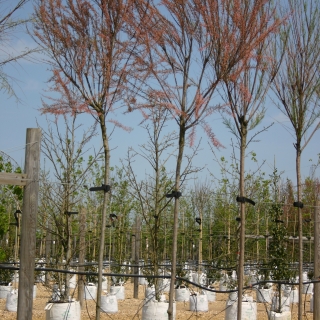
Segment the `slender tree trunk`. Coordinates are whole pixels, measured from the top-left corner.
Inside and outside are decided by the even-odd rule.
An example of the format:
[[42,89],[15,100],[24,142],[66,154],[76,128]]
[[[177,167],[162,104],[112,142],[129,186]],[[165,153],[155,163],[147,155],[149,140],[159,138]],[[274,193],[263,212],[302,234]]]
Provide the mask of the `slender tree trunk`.
[[[259,231],[260,233],[259,229],[260,217],[260,212],[261,211],[257,210],[257,222],[258,220],[257,227],[256,236],[258,237],[259,235]],[[257,260],[258,262],[260,257],[259,252],[259,241],[256,241],[256,252]],[[255,238],[258,239],[260,238]]]
[[[46,234],[45,257],[46,261],[46,268],[49,264],[50,260],[53,255],[52,248],[52,232],[51,234],[52,226],[51,219],[52,218],[48,217],[47,227]],[[51,273],[47,272],[45,274],[45,284],[48,285],[51,279],[50,278],[50,274]]]
[[[319,279],[320,277],[320,206],[320,202],[317,197],[316,197],[314,213],[314,279]],[[313,319],[316,320],[320,319],[320,302],[319,304],[320,296],[320,283],[316,282],[315,284],[314,282],[314,295],[313,304],[314,302],[313,311]]]
[[[71,217],[69,217],[67,213],[65,213],[66,215],[67,229],[67,233],[66,256],[66,267],[69,271],[70,268],[71,256],[71,225],[70,221]],[[65,301],[69,301],[70,289],[70,282],[69,284],[70,278],[70,274],[68,273],[66,273],[65,278]]]
[[[137,276],[139,273],[139,264],[140,252],[141,232],[141,219],[139,215],[136,215],[135,230],[135,258],[134,256],[135,266],[134,268],[135,272],[134,272]],[[134,298],[137,299],[138,299],[139,287],[139,279],[140,278],[136,277],[134,279]]]
[[[85,246],[86,222],[86,212],[84,208],[81,208],[80,213],[80,220],[79,241],[79,263],[80,267],[77,269],[81,272],[84,271],[85,253],[86,250]],[[78,279],[78,299],[80,303],[81,309],[84,307],[83,300],[84,302],[84,275],[79,274]]]
[[[237,319],[241,320],[242,312],[242,299],[244,280],[244,270],[245,248],[245,202],[240,202],[240,224],[241,222],[240,229],[240,237],[238,269],[238,300]],[[246,146],[247,130],[245,120],[240,123],[241,127],[241,131],[240,152],[240,184],[239,189],[240,193],[240,197],[245,197],[244,175],[245,171],[245,156]]]
[[[103,262],[103,258],[105,238],[106,219],[107,207],[109,199],[109,194],[106,192],[104,192],[103,204],[101,224],[100,242],[99,246],[98,269],[98,285],[97,292],[96,315],[96,320],[100,320],[101,301],[102,285]],[[103,144],[105,161],[104,184],[108,185],[109,178],[110,160],[110,155],[109,144],[105,122],[105,115],[104,113],[99,116],[99,120],[101,129]]]
[[[303,310],[303,235],[302,228],[303,224],[302,217],[302,211],[299,205],[298,208],[298,225],[299,243],[298,248],[299,246],[299,293],[298,316],[298,320],[302,320]],[[301,153],[300,142],[298,142],[296,146],[296,163],[297,185],[297,201],[300,202],[301,200],[301,173],[300,169]]]
[[[168,310],[169,320],[173,320],[173,306],[174,292],[176,272],[177,254],[177,245],[179,214],[179,197],[175,197],[174,201],[174,214],[173,229],[172,248],[171,271],[171,277],[169,297],[169,305]],[[182,162],[184,150],[185,142],[185,123],[183,118],[181,116],[180,120],[179,141],[177,163],[176,167],[175,182],[175,191],[179,191],[180,187],[180,179]]]
[[200,283],[200,276],[202,264],[202,242],[203,232],[202,228],[203,220],[203,212],[201,207],[200,214],[200,218],[201,222],[200,225],[199,242],[199,249],[198,266],[198,283]]

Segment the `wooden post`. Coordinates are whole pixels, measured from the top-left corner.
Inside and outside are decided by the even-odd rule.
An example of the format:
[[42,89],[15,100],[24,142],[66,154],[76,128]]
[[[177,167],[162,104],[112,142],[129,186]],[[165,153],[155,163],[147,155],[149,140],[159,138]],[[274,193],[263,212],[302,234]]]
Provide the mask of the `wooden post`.
[[27,182],[24,189],[21,231],[20,263],[19,280],[19,292],[18,299],[17,320],[32,320],[33,295],[34,277],[36,242],[36,231],[38,204],[39,177],[40,163],[41,130],[38,128],[28,128],[26,138],[25,165],[24,171],[27,175]]
[[[315,279],[319,280],[320,276],[320,206],[320,201],[316,201],[316,206],[314,212],[314,279]],[[314,302],[313,311],[313,319],[316,320],[320,319],[320,305],[319,301],[320,297],[320,283],[316,282],[315,284],[314,282],[314,291],[313,304]]]

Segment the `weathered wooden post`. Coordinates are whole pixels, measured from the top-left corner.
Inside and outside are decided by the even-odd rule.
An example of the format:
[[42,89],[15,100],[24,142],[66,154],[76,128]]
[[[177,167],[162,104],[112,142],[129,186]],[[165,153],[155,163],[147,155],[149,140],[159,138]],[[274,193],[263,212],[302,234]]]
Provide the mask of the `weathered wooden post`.
[[36,245],[36,229],[38,205],[39,176],[40,162],[41,130],[38,128],[27,128],[25,159],[25,166],[24,170],[27,176],[27,181],[24,189],[21,231],[20,262],[19,279],[19,292],[18,299],[17,320],[32,320],[33,294]]

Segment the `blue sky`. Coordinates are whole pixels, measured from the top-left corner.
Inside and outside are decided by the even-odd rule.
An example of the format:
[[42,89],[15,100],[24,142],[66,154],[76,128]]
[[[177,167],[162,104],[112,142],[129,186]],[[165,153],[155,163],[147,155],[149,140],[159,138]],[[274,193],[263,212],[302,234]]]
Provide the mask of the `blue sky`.
[[[6,66],[5,71],[13,78],[12,83],[16,93],[19,98],[19,102],[13,97],[9,97],[6,93],[0,92],[2,103],[1,107],[0,134],[0,150],[8,154],[23,166],[24,160],[24,149],[26,129],[36,127],[36,118],[42,127],[46,126],[45,116],[42,116],[38,110],[41,106],[41,99],[48,87],[47,81],[50,75],[45,64],[41,62],[42,56],[38,53],[31,61],[21,60],[19,64]],[[294,139],[290,131],[290,124],[284,115],[269,100],[266,102],[267,112],[260,129],[274,121],[276,123],[267,131],[258,136],[259,142],[249,145],[248,151],[252,150],[256,152],[259,163],[266,160],[263,170],[268,174],[272,172],[274,161],[279,172],[283,171],[283,178],[295,179],[295,150],[293,146]],[[116,129],[111,141],[112,152],[111,159],[112,165],[119,165],[119,160],[125,157],[129,147],[138,148],[138,144],[146,142],[146,132],[137,126],[141,120],[140,114],[129,114],[125,116],[118,114],[117,119],[134,129],[131,133]],[[198,166],[205,167],[202,172],[197,175],[198,179],[205,179],[208,175],[208,171],[219,174],[219,169],[213,158],[204,132],[200,128],[197,132],[197,139],[202,138],[201,150],[193,162]],[[230,143],[232,137],[228,131],[222,124],[220,114],[212,115],[211,123],[216,136],[225,147],[217,152],[218,157],[223,156],[229,159],[231,151]],[[318,131],[304,151],[302,158],[302,173],[304,178],[309,175],[311,165],[317,163],[320,146],[319,142],[320,131]],[[21,32],[16,34],[11,42],[11,51],[20,52],[23,48],[34,46],[31,38]],[[142,163],[136,167],[138,176],[143,179],[147,167]],[[92,124],[92,118],[88,115],[81,118],[85,128]],[[247,162],[246,170],[254,169],[255,164]],[[170,169],[174,169],[173,160]],[[97,138],[96,145],[101,144]],[[320,171],[316,171],[317,177]],[[0,57],[5,53],[1,52]]]

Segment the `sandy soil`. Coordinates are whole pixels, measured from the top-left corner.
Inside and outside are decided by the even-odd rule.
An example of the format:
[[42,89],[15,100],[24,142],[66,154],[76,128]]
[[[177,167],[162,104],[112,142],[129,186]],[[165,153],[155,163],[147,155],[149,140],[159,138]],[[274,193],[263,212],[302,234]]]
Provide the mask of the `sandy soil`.
[[[101,319],[125,320],[134,319],[141,319],[141,310],[143,303],[144,293],[145,289],[143,285],[139,287],[139,299],[133,299],[133,284],[129,282],[125,286],[125,290],[126,300],[118,300],[118,305],[119,313],[106,315],[108,314],[101,313]],[[209,312],[195,312],[189,311],[189,303],[177,302],[177,311],[176,320],[194,319],[209,320],[221,320],[225,319],[225,310],[227,294],[217,293],[215,302],[209,302]],[[37,296],[33,304],[33,320],[45,320],[45,311],[44,309],[51,296],[51,291],[40,284],[37,284]],[[95,303],[91,300],[86,300],[82,312],[82,320],[91,320],[95,319]],[[16,319],[17,313],[5,311],[5,300],[0,298],[0,314],[1,320],[6,319]],[[257,303],[258,313],[257,320],[268,320],[266,310],[269,306],[262,303]],[[306,298],[305,308],[306,312],[303,319],[313,320],[313,314],[309,312],[310,308],[309,301],[311,296],[307,295]],[[297,319],[297,305],[293,305],[292,310],[292,320]],[[251,295],[255,298],[255,294],[254,290],[250,290],[245,293]]]

